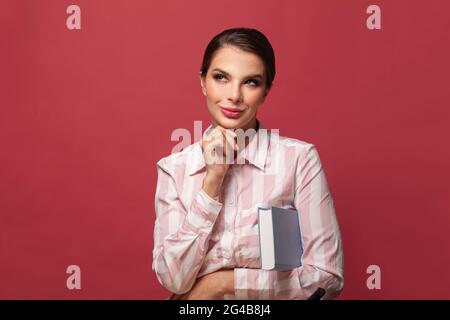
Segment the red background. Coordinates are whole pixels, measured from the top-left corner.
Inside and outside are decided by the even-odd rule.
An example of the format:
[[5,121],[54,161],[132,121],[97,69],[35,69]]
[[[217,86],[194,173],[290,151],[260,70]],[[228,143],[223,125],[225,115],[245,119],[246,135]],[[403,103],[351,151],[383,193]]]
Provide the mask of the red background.
[[[0,27],[0,299],[55,299],[165,298],[168,292],[159,285],[151,268],[153,243],[154,201],[157,160],[169,154],[176,143],[169,138],[175,128],[185,128],[193,133],[194,120],[203,120],[203,130],[209,123],[209,116],[199,82],[198,73],[204,49],[213,36],[226,28],[242,26],[259,28],[270,40],[276,52],[277,73],[273,89],[257,116],[267,128],[279,128],[281,134],[314,143],[318,148],[328,178],[343,236],[345,252],[345,287],[340,299],[389,299],[450,298],[449,208],[450,151],[448,144],[450,61],[450,3],[445,0],[423,1],[260,1],[165,1],[47,0],[33,1],[1,0]],[[67,30],[65,8],[74,3],[81,7],[81,30]],[[381,6],[382,30],[368,30],[366,9],[371,3]],[[81,290],[68,290],[66,269],[71,263],[81,267]],[[368,290],[366,268],[373,264],[381,267],[381,290]]]

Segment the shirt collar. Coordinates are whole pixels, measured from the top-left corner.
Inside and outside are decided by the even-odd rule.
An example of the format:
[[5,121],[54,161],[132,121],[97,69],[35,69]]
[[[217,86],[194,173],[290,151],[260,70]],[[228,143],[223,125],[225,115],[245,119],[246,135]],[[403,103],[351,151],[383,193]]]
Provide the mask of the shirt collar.
[[[248,162],[261,170],[264,170],[266,163],[270,138],[270,133],[257,118],[258,130],[250,136],[250,142],[245,148],[245,149],[238,153],[237,159],[235,160],[235,164],[243,164]],[[193,158],[188,164],[189,169],[188,174],[193,175],[206,167],[200,142],[198,140],[193,147]],[[203,137],[203,139],[212,128],[211,124],[205,131]]]

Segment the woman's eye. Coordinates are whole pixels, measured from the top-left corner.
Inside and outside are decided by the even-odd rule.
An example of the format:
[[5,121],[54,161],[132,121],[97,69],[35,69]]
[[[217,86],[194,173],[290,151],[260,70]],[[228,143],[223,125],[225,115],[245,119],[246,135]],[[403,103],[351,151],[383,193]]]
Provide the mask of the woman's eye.
[[[251,83],[251,86],[255,86],[255,87],[259,86],[260,82],[258,80],[250,79],[245,82],[247,83]],[[216,80],[220,81],[224,79],[226,79],[226,77],[224,75],[220,74],[216,74],[212,77]]]
[[224,78],[224,76],[220,74],[216,74],[215,76],[214,74],[214,79],[218,80],[222,80],[220,79]]
[[259,85],[259,81],[255,80],[251,80],[253,79],[249,80],[248,81],[248,82],[252,82],[253,84],[253,86],[258,86]]

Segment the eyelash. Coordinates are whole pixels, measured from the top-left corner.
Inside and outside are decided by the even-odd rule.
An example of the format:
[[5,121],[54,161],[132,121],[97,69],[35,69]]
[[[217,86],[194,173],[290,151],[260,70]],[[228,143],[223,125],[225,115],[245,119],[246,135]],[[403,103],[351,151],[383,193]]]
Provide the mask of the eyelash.
[[[217,80],[221,80],[221,77],[224,77],[225,79],[225,76],[221,74],[217,74],[212,77]],[[250,79],[246,81],[250,81],[253,82],[255,87],[259,86],[259,81],[252,79]]]

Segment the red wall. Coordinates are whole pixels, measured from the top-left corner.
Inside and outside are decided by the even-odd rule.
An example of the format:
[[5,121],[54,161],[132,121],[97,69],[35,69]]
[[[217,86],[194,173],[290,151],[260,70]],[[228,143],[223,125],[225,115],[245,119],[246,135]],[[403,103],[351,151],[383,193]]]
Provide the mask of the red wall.
[[[0,298],[40,299],[117,298],[161,299],[169,293],[159,285],[151,269],[153,244],[154,200],[157,160],[169,154],[177,142],[170,139],[173,130],[184,127],[193,133],[195,120],[203,120],[203,130],[210,123],[198,78],[202,54],[209,40],[223,29],[240,26],[256,27],[268,36],[276,52],[277,72],[274,86],[258,116],[267,128],[279,128],[281,134],[314,143],[318,148],[328,178],[344,240],[346,283],[340,299],[387,299],[450,298],[449,201],[450,193],[449,102],[450,64],[450,3],[446,0],[422,1],[317,1],[165,1],[47,0],[33,1],[1,0],[0,29]],[[81,7],[81,30],[67,30],[65,9],[73,2]],[[366,7],[375,3],[381,7],[381,30],[368,30]],[[66,268],[73,263],[81,268],[81,290],[68,290]],[[374,264],[381,267],[381,290],[369,290],[366,284],[368,266]]]

